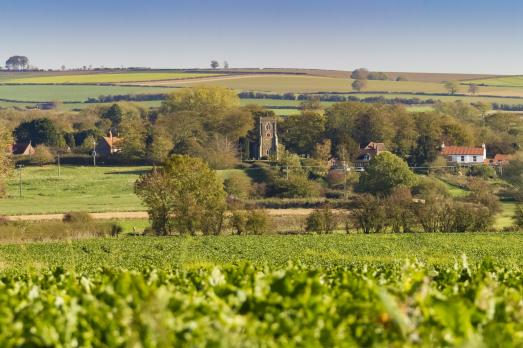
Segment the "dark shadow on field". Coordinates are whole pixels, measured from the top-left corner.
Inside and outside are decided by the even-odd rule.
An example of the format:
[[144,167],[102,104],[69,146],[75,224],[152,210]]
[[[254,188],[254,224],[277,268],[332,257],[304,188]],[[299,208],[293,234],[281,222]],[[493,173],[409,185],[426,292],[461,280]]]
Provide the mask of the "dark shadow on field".
[[269,178],[269,173],[267,172],[271,169],[264,167],[254,166],[251,168],[245,169],[244,171],[251,180],[256,183],[260,183],[267,182]]
[[103,173],[105,174],[124,175],[141,175],[149,173],[152,170],[148,169],[150,170],[137,170],[119,171],[114,171]]

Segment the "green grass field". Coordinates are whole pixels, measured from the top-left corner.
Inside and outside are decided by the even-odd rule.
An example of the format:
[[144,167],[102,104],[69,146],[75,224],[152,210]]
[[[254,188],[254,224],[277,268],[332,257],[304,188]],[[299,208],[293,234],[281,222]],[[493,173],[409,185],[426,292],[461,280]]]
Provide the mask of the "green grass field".
[[139,174],[149,169],[149,167],[100,167],[62,166],[60,179],[56,165],[43,167],[25,167],[22,172],[22,198],[18,194],[18,171],[13,174],[8,186],[8,198],[0,200],[0,212],[7,215],[28,214],[62,213],[69,211],[85,211],[92,212],[115,211],[128,211],[145,210],[139,199],[133,192],[134,183]]
[[499,77],[483,79],[476,79],[472,80],[464,81],[464,83],[471,83],[478,84],[490,86],[494,86],[517,87],[523,87],[523,76],[509,76],[505,77]]
[[193,73],[171,72],[138,72],[134,73],[102,73],[90,74],[46,76],[15,78],[5,80],[4,83],[31,84],[63,84],[67,83],[78,84],[115,83],[170,80],[216,76],[219,74],[205,74]]
[[49,86],[27,85],[0,85],[0,99],[7,99],[19,101],[24,101],[47,102],[57,100],[67,102],[71,101],[84,102],[90,97],[94,97],[114,95],[139,94],[154,94],[174,92],[172,88],[129,87],[121,86],[91,86],[87,85],[79,86],[67,86],[63,85]]

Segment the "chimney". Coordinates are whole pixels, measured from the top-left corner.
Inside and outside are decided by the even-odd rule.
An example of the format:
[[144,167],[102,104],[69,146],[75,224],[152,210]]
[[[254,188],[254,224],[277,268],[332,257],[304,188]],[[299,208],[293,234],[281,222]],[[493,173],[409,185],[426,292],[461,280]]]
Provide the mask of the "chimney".
[[486,153],[486,144],[483,143],[482,145],[483,151],[483,159],[486,159],[487,158]]
[[441,149],[442,151],[445,147],[445,143],[443,141],[441,145]]
[[113,143],[113,136],[111,128],[109,131],[109,137],[111,146]]

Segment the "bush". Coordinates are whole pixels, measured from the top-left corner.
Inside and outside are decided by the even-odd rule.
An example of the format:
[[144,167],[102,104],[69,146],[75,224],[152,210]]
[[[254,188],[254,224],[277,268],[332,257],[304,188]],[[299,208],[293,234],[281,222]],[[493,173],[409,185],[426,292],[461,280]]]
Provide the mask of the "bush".
[[320,189],[319,184],[313,181],[308,179],[305,175],[297,174],[299,175],[290,175],[288,179],[284,178],[277,178],[273,181],[272,190],[275,195],[284,198],[294,198],[317,197],[320,195]]
[[480,165],[476,166],[472,166],[469,170],[467,174],[468,176],[479,177],[485,179],[492,179],[496,177],[497,177],[497,175],[496,171],[493,167],[486,165]]
[[252,234],[256,235],[260,235],[266,233],[268,229],[269,223],[269,219],[268,215],[265,211],[261,210],[251,210],[247,211],[235,211],[232,215],[230,219],[230,223],[233,230],[235,234],[240,235]]
[[523,229],[523,206],[521,205],[519,205],[516,207],[514,219],[515,221],[515,226],[519,229]]
[[356,207],[353,212],[356,227],[366,234],[383,232],[387,225],[386,223],[387,219],[386,212],[379,198],[373,196],[368,194],[362,194],[356,201]]
[[233,172],[224,180],[224,190],[229,196],[233,198],[246,199],[250,197],[253,192],[253,188],[251,180],[248,176],[243,173]]
[[306,222],[305,230],[308,232],[314,232],[326,234],[329,234],[333,232],[337,225],[336,217],[334,215],[328,205],[327,205],[320,209],[317,209],[313,212],[307,217]]
[[50,150],[49,149],[49,148],[44,145],[40,145],[35,148],[35,152],[31,159],[31,163],[36,164],[41,166],[54,162],[54,156]]
[[67,223],[86,224],[91,223],[93,220],[92,216],[88,213],[84,212],[71,212],[64,214],[63,221],[63,222]]
[[111,226],[111,236],[115,237],[122,233],[123,232],[123,228],[120,224],[116,223],[113,223]]

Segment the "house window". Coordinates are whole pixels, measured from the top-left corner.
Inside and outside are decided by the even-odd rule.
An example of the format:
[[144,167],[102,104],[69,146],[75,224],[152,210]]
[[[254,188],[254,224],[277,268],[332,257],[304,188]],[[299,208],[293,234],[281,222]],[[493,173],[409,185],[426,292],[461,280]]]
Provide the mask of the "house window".
[[448,156],[448,161],[451,162],[453,161],[453,157],[452,156]]
[[473,156],[473,162],[477,162],[477,156]]
[[363,157],[363,158],[365,161],[369,161],[370,160],[370,156],[367,154],[366,153]]
[[465,160],[465,156],[461,156],[461,162],[464,162]]

